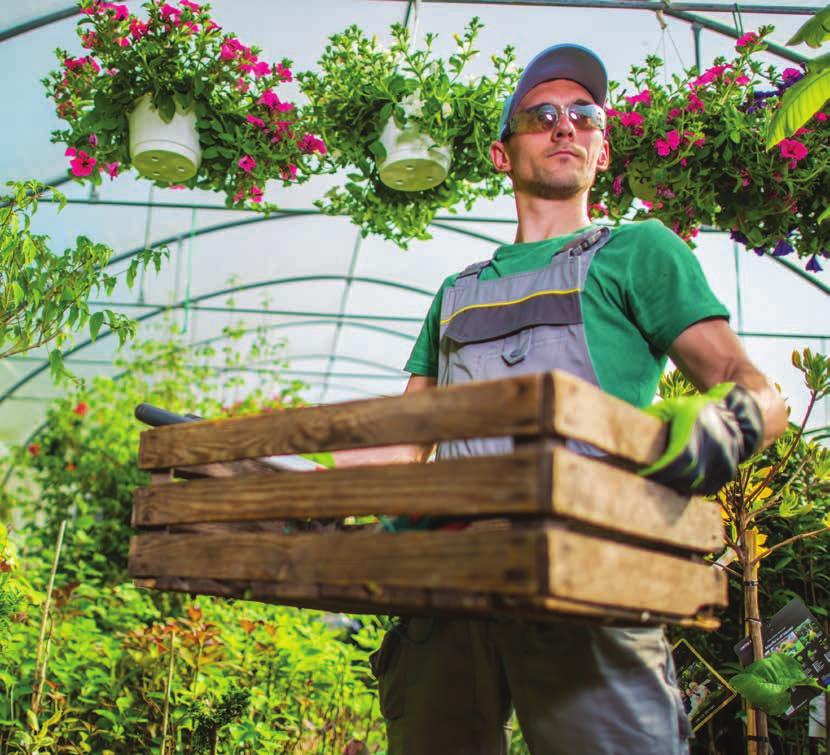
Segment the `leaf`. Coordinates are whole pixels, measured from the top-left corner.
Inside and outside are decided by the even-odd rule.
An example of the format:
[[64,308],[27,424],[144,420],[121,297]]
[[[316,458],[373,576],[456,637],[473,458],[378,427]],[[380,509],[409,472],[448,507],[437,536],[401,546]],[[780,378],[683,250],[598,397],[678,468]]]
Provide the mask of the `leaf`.
[[99,311],[95,313],[90,317],[89,324],[89,328],[90,336],[93,341],[96,339],[104,318],[104,313]]
[[386,158],[387,152],[384,146],[380,140],[376,140],[367,145],[370,152],[377,160],[381,160]]
[[830,206],[828,206],[821,214],[818,218],[818,222],[821,223],[827,221],[830,217]]
[[799,663],[794,657],[779,651],[752,663],[744,671],[729,680],[730,685],[748,701],[750,705],[774,716],[783,714],[790,705],[790,692],[793,687],[810,683]]
[[817,112],[823,107],[830,95],[830,70],[826,69],[820,72],[807,74],[785,92],[780,106],[771,123],[767,134],[766,147],[769,150],[789,135],[793,134],[801,127]]
[[159,97],[157,106],[160,117],[167,123],[171,122],[176,112],[176,104],[172,96],[168,95],[163,95]]
[[830,5],[814,15],[803,24],[790,39],[786,44],[789,46],[793,46],[804,43],[813,48],[818,48],[822,43],[830,38]]

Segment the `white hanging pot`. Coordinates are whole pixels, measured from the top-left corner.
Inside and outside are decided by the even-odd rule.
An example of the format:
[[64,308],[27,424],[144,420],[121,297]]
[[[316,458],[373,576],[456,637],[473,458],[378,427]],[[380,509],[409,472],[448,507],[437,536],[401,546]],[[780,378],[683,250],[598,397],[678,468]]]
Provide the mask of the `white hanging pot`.
[[192,110],[184,112],[177,110],[170,123],[164,122],[151,102],[151,96],[147,94],[140,98],[128,116],[130,136],[130,149],[131,161],[140,174],[152,180],[182,183],[197,173],[201,160],[201,151],[196,124],[196,113]]
[[[450,145],[435,145],[431,136],[422,134],[409,120],[405,129],[400,129],[391,116],[384,127],[380,139],[386,151],[386,157],[377,159],[380,180],[387,186],[398,191],[419,191],[435,187],[447,177],[452,154]],[[402,102],[405,112],[410,115],[420,104],[415,95]]]

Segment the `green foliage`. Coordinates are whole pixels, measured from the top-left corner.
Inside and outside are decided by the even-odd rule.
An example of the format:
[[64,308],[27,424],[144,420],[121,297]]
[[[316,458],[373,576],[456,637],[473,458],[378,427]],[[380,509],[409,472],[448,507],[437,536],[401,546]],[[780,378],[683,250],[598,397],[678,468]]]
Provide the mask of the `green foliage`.
[[798,660],[794,657],[783,652],[775,652],[752,663],[742,672],[732,677],[729,681],[733,688],[747,699],[751,705],[773,716],[782,715],[790,705],[790,694],[796,686],[808,686],[823,690],[816,680],[806,676]]
[[72,172],[78,179],[100,184],[104,172],[113,177],[130,166],[128,116],[138,100],[148,94],[161,119],[169,122],[176,112],[195,112],[203,158],[196,174],[183,185],[225,193],[226,205],[269,210],[275,206],[262,204],[261,193],[268,180],[281,180],[284,185],[305,180],[314,168],[314,153],[326,148],[318,141],[310,140],[291,103],[281,103],[273,89],[292,79],[289,59],[270,65],[259,59],[260,48],[242,45],[233,33],[226,33],[210,19],[210,5],[175,8],[167,4],[144,2],[142,17],[130,14],[125,7],[83,0],[83,15],[77,25],[77,33],[89,54],[75,59],[64,50],[55,51],[61,66],[42,80],[49,97],[54,100],[58,116],[69,123],[69,128],[53,132],[53,141],[64,143],[78,154],[84,153],[86,164],[73,164]]
[[[72,334],[87,328],[93,341],[105,323],[109,331],[117,336],[121,345],[135,333],[135,322],[126,316],[107,309],[91,313],[87,302],[93,294],[111,294],[118,279],[104,268],[113,254],[112,249],[79,235],[75,248],[56,255],[48,246],[49,237],[31,232],[32,217],[37,210],[40,198],[49,191],[62,209],[67,201],[61,193],[34,181],[8,183],[12,191],[0,198],[0,359],[24,353],[35,348],[51,346],[49,362],[53,377],[57,379],[70,374],[63,363],[61,350],[72,341]],[[127,283],[131,286],[139,270],[152,266],[158,271],[167,252],[147,249],[135,255],[126,272]]]
[[772,28],[763,26],[757,33],[748,33],[738,44],[734,59],[717,58],[712,67],[702,73],[693,68],[668,80],[659,57],[648,56],[644,65],[634,65],[625,84],[611,83],[608,137],[611,145],[611,164],[607,172],[598,173],[592,200],[612,219],[657,217],[691,243],[702,224],[732,232],[732,237],[760,253],[767,251],[781,257],[794,252],[809,260],[808,269],[819,270],[818,257],[830,255],[830,227],[820,221],[830,189],[830,118],[817,107],[808,114],[815,117],[792,138],[780,142],[774,151],[765,150],[766,134],[775,113],[780,111],[782,93],[785,98],[804,81],[796,68],[781,72],[757,59]]
[[[811,117],[822,109],[830,97],[830,54],[825,54],[809,61],[807,65],[807,74],[784,94],[781,105],[768,129],[766,140],[767,150],[784,138],[792,135],[806,124]],[[793,46],[804,43],[813,48],[818,48],[830,38],[830,5],[817,13],[800,27],[786,45]],[[829,218],[830,206],[822,214],[820,221]]]
[[[442,207],[452,212],[459,203],[469,209],[477,198],[493,198],[506,192],[504,177],[494,171],[489,160],[489,151],[504,100],[510,94],[518,78],[512,46],[491,58],[495,74],[465,81],[461,77],[467,63],[476,56],[475,41],[483,26],[476,16],[461,35],[453,35],[458,49],[444,61],[431,51],[436,35],[426,34],[422,48],[412,48],[409,30],[397,23],[392,26],[393,45],[387,49],[355,25],[331,37],[318,63],[320,72],[305,72],[298,75],[302,90],[311,102],[307,109],[309,126],[324,138],[329,148],[327,163],[331,171],[348,170],[346,186],[333,188],[318,205],[328,214],[348,214],[364,235],[376,233],[406,249],[411,238],[429,239],[428,225]],[[432,138],[435,144],[452,146],[452,159],[446,180],[434,188],[407,193],[390,189],[380,181],[376,159],[386,156],[379,137],[390,117],[401,127],[410,122]]]

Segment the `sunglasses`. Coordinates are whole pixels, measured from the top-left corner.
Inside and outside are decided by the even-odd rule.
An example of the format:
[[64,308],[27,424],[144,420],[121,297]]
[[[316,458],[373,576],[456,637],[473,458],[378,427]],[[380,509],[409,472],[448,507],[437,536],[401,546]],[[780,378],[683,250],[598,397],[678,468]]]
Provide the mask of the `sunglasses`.
[[507,135],[515,134],[548,132],[554,129],[564,113],[577,130],[605,130],[606,120],[605,112],[601,106],[590,103],[583,104],[575,103],[563,106],[549,103],[543,103],[527,110],[516,112],[508,122],[508,130]]

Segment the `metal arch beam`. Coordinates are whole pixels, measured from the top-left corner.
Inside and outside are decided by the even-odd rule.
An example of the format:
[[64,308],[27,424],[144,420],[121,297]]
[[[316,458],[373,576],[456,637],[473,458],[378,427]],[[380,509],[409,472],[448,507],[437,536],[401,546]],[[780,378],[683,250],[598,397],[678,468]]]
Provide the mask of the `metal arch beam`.
[[22,34],[71,17],[80,14],[80,9],[77,4],[69,7],[14,26],[5,30],[0,31],[0,42],[3,42]]
[[[45,360],[42,365],[23,376],[0,395],[0,404],[22,387],[49,368],[49,363]],[[181,301],[169,306],[156,308],[135,318],[135,322],[143,322],[156,317],[165,312],[177,310],[183,308],[187,302]],[[347,323],[351,325],[366,328],[415,341],[415,337],[389,329],[362,323]],[[82,342],[63,352],[63,358],[68,357],[89,346],[93,343],[93,339],[84,339]],[[98,335],[97,341],[112,336],[112,331],[108,330]],[[205,298],[220,295],[214,292],[190,300],[190,303]],[[342,276],[306,276],[303,278],[321,278],[325,279],[342,278]],[[301,322],[282,324],[274,327],[298,326],[305,323]],[[321,322],[329,325],[336,318],[332,318]],[[374,279],[365,279],[371,282],[381,282]],[[225,292],[231,292],[236,289],[229,289]],[[354,280],[363,280],[361,277]],[[268,284],[255,284],[259,286]]]

